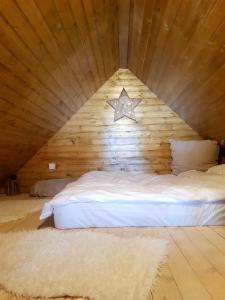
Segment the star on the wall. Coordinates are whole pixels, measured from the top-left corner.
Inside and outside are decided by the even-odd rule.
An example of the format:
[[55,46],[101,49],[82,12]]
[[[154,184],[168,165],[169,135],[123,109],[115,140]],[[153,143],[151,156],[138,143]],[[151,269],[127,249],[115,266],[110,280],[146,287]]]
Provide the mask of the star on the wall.
[[135,99],[130,98],[127,93],[124,87],[118,99],[113,99],[107,100],[107,103],[112,106],[112,107],[115,111],[114,117],[114,121],[116,121],[124,117],[127,117],[135,121],[136,121],[134,109],[139,104],[141,100]]

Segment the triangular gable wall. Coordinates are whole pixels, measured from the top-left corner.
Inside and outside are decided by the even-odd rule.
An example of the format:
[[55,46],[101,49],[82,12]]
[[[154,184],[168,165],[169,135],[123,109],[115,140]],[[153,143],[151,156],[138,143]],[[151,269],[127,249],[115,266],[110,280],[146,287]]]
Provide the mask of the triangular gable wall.
[[[32,159],[30,159],[18,173],[21,187],[21,191],[29,191],[32,184],[41,179],[62,178],[70,176],[76,178],[88,171],[93,170],[118,170],[156,172],[162,174],[169,173],[171,161],[169,145],[169,138],[190,139],[200,139],[199,135],[193,130],[153,93],[132,73],[126,69],[119,69],[84,105],[36,154]],[[135,108],[137,123],[125,118],[115,122],[113,121],[114,113],[113,109],[106,103],[107,99],[118,97],[123,87],[125,88],[131,98],[137,98],[142,100],[138,107]],[[48,163],[55,162],[57,167],[55,171],[48,170]]]

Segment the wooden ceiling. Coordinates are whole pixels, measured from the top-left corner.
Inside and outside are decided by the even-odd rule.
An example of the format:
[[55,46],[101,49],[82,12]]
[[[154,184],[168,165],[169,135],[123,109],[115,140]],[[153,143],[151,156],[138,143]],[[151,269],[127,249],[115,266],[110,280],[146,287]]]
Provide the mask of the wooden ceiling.
[[28,0],[0,0],[0,83],[1,87],[0,96],[0,177],[18,170],[78,109],[119,67],[118,38],[117,5],[114,0]]
[[219,140],[225,137],[225,0],[143,0],[131,0],[128,57],[128,67],[155,93],[205,138],[213,138]]
[[0,156],[0,177],[17,171],[85,102],[120,66],[131,70],[188,123],[204,137],[220,139],[225,137],[225,46],[225,0],[54,0],[0,0],[0,7]]

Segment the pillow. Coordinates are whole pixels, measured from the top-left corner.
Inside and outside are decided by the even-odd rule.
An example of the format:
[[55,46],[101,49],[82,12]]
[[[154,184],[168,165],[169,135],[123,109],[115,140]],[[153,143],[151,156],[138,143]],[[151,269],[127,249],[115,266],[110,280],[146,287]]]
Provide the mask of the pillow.
[[52,197],[59,193],[62,189],[64,189],[66,185],[76,180],[72,178],[64,178],[62,179],[56,179],[42,180],[38,181],[31,187],[30,194],[31,196],[48,197]]
[[225,164],[221,164],[221,165],[214,166],[208,169],[207,172],[208,174],[215,175],[224,175],[225,177]]
[[216,141],[206,140],[179,141],[175,140],[170,140],[170,144],[172,157],[172,173],[176,175],[182,172],[190,170],[207,171],[211,167],[216,166],[218,158],[219,148]]

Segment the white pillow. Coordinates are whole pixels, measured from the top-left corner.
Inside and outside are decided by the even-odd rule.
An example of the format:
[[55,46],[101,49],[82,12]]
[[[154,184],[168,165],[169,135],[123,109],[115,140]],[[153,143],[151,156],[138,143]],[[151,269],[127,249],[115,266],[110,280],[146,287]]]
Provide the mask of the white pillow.
[[200,140],[184,141],[170,140],[170,144],[172,157],[172,173],[177,175],[178,174],[185,171],[192,170],[203,171],[207,171],[211,167],[215,166],[218,162],[217,163],[218,158],[219,148],[216,141],[208,140]]
[[221,165],[214,166],[208,169],[206,173],[213,175],[224,175],[225,177],[225,164],[221,164]]

